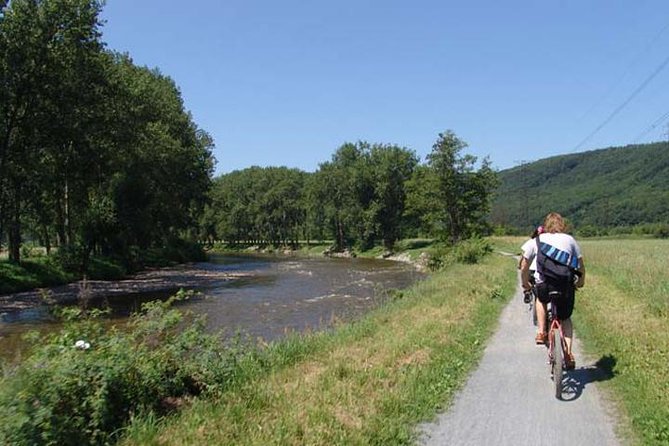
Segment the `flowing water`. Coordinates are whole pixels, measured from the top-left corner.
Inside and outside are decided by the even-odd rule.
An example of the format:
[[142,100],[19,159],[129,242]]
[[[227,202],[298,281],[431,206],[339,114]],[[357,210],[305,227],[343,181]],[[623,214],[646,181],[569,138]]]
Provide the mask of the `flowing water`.
[[[230,335],[239,331],[252,337],[268,341],[278,338],[287,332],[326,328],[334,319],[348,321],[360,316],[388,298],[390,290],[405,288],[422,277],[411,265],[389,261],[365,259],[303,258],[279,256],[222,255],[212,257],[210,263],[197,265],[218,272],[229,272],[242,278],[211,283],[197,290],[202,294],[179,304],[197,314],[205,314],[210,330],[223,330]],[[55,330],[59,328],[47,308],[40,307],[4,315],[0,319],[0,358],[16,357],[21,351],[23,333],[36,329],[43,332]],[[142,302],[170,297],[175,290],[119,296],[103,301],[112,309],[112,321],[121,322],[131,313],[139,309]]]

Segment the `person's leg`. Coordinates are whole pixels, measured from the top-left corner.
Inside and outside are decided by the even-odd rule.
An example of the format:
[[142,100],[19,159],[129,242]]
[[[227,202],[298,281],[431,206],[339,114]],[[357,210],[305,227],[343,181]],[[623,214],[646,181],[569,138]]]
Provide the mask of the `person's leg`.
[[569,287],[563,291],[563,298],[560,303],[559,313],[561,320],[563,333],[565,341],[567,357],[566,360],[567,369],[573,369],[575,366],[575,359],[572,351],[573,335],[573,325],[571,319],[571,315],[573,311],[575,300],[575,295],[573,287]]
[[537,285],[536,289],[537,291],[536,309],[537,319],[537,334],[534,341],[538,344],[545,344],[547,340],[547,331],[548,327],[546,325],[547,313],[548,291],[547,285],[542,283]]
[[547,304],[542,302],[537,298],[536,305],[537,320],[538,328],[538,333],[546,333],[547,329],[546,324],[547,308]]
[[567,353],[571,355],[572,353],[572,346],[573,328],[571,318],[561,321],[566,345],[567,347]]

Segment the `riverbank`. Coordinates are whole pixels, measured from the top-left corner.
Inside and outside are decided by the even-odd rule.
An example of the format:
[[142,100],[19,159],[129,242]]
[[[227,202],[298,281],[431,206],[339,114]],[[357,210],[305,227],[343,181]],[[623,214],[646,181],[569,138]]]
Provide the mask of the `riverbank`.
[[[91,299],[113,298],[114,296],[175,290],[182,288],[208,287],[222,281],[234,280],[246,274],[227,272],[212,268],[206,263],[186,263],[169,267],[151,268],[129,276],[112,280],[77,280],[72,276],[66,274],[44,258],[33,263],[24,263],[29,270],[38,271],[36,277],[24,278],[22,284],[15,285],[21,288],[33,288],[23,291],[5,293],[0,295],[0,314],[19,311],[45,304],[70,304],[82,298]],[[330,245],[323,243],[305,245],[298,249],[279,249],[256,246],[241,247],[234,249],[227,247],[220,247],[210,250],[209,254],[268,254],[303,257],[322,257],[327,256]],[[426,271],[426,254],[413,252],[409,250],[399,252],[391,256],[380,255],[378,249],[354,254],[350,252],[345,257],[379,258],[412,264],[418,271]],[[10,277],[26,273],[18,272],[19,267],[4,263],[5,273],[0,275],[0,281],[4,277],[8,282]],[[115,276],[123,276],[119,273]]]
[[246,273],[225,271],[213,268],[207,263],[189,263],[176,266],[145,270],[121,280],[80,280],[59,286],[39,288],[23,292],[8,294],[0,296],[0,314],[23,310],[45,304],[66,304],[75,302],[82,298],[92,299],[113,298],[114,296],[174,290],[185,288],[205,287],[247,276]]
[[393,300],[356,323],[342,325],[336,330],[300,337],[295,337],[269,345],[259,362],[240,364],[239,378],[230,389],[218,398],[195,400],[178,414],[164,419],[135,417],[121,445],[156,444],[405,444],[415,435],[414,428],[417,422],[431,418],[451,400],[477,362],[504,306],[513,293],[516,282],[516,263],[493,253],[475,265],[454,264],[403,292]]

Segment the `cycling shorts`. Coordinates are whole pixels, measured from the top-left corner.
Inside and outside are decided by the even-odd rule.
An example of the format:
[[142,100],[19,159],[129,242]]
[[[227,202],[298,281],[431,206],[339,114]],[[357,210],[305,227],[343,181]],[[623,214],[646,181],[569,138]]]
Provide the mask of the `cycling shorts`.
[[548,304],[551,300],[550,293],[555,291],[561,293],[561,295],[557,297],[556,302],[558,319],[565,320],[571,317],[574,308],[575,298],[575,288],[571,285],[559,286],[549,283],[540,283],[536,285],[538,299],[543,303]]

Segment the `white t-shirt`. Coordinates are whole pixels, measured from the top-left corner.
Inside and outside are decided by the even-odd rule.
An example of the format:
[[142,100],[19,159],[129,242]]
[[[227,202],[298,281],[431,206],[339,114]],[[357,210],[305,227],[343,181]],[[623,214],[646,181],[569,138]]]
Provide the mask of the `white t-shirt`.
[[[551,245],[558,249],[569,253],[578,259],[582,258],[581,248],[571,235],[564,233],[544,233],[539,235],[539,239],[540,241]],[[536,271],[536,264],[537,244],[536,239],[530,239],[521,246],[524,258],[531,262],[530,269],[534,271],[534,276],[537,283],[541,283],[540,275]]]

